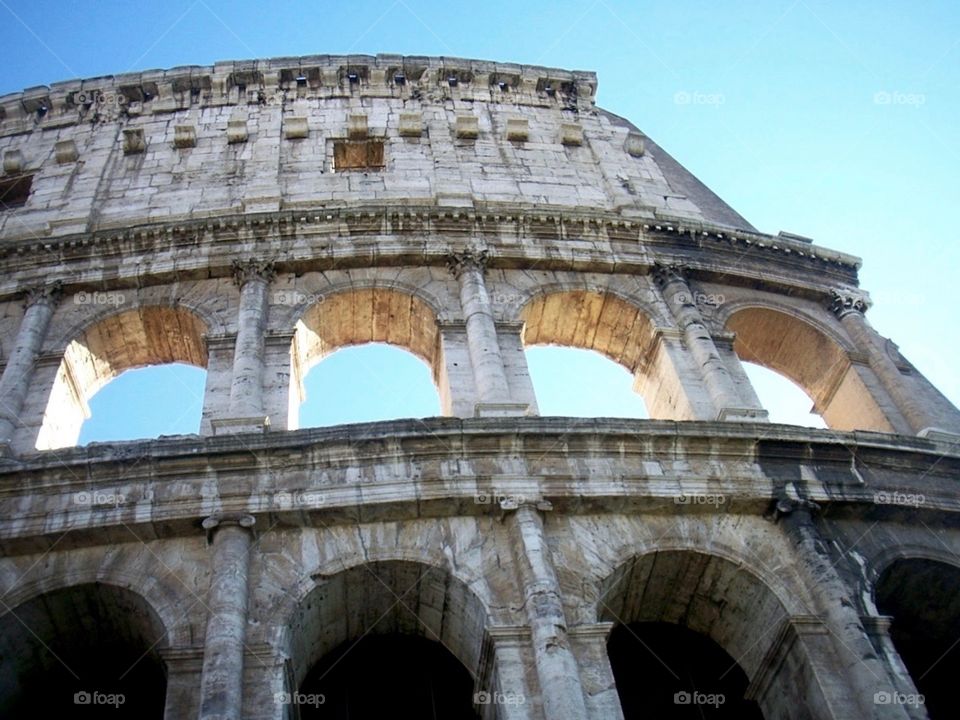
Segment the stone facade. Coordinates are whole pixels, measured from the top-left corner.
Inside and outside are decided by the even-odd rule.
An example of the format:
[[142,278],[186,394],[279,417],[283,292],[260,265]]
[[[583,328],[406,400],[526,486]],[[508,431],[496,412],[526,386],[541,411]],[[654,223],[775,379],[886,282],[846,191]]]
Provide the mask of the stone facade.
[[[794,236],[761,234],[630,123],[595,106],[593,74],[444,58],[319,56],[221,64],[62,83],[0,98],[0,193],[7,201],[0,213],[0,509],[0,708],[12,713],[62,697],[35,698],[43,678],[69,670],[73,691],[109,696],[75,660],[105,647],[134,656],[117,681],[148,666],[129,705],[169,718],[291,719],[308,676],[337,648],[377,634],[420,636],[445,648],[469,674],[477,717],[545,720],[634,717],[607,649],[610,631],[642,624],[678,625],[716,642],[743,672],[746,696],[767,719],[937,718],[945,698],[914,660],[925,629],[960,634],[960,532],[957,528],[960,414],[864,317],[870,301],[857,287],[858,259]],[[382,341],[408,349],[431,367],[445,417],[297,431],[305,373],[338,347]],[[127,368],[179,361],[207,369],[200,435],[74,448],[92,394]],[[523,350],[539,343],[594,349],[630,370],[652,420],[540,418]],[[804,387],[830,431],[770,425],[740,361],[767,365]]]

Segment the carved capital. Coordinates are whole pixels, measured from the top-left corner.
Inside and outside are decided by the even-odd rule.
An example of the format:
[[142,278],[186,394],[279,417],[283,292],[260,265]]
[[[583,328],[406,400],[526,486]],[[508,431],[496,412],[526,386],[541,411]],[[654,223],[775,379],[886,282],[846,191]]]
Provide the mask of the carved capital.
[[232,264],[232,272],[234,283],[241,288],[248,282],[252,280],[262,280],[268,283],[272,281],[276,276],[273,261],[247,260],[234,260]]
[[447,261],[447,266],[450,271],[458,280],[464,270],[469,268],[479,270],[481,274],[485,272],[488,260],[488,252],[485,250],[463,250],[465,251],[451,253]]
[[850,313],[858,313],[862,315],[867,311],[871,304],[869,297],[866,293],[856,290],[849,289],[842,291],[833,290],[831,293],[831,299],[829,308],[839,319]]
[[62,297],[62,285],[59,280],[49,285],[42,285],[29,288],[24,292],[24,308],[28,308],[36,304],[46,304],[56,308]]
[[670,282],[678,281],[686,283],[688,272],[686,266],[674,264],[663,264],[658,262],[654,264],[651,273],[656,284],[661,288],[666,287]]
[[252,534],[256,521],[255,517],[251,515],[243,513],[231,513],[229,514],[221,514],[209,516],[202,521],[202,528],[206,531],[208,543],[212,541],[213,535],[218,528],[234,525],[250,531]]

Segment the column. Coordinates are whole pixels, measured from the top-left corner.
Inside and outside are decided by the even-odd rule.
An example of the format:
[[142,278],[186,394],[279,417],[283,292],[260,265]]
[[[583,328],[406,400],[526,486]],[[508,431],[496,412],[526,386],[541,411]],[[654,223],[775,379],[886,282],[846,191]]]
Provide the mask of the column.
[[492,712],[481,713],[484,718],[494,717],[498,720],[533,720],[540,717],[533,703],[533,698],[527,684],[527,672],[530,665],[528,656],[531,648],[529,627],[521,626],[495,626],[487,628],[487,637],[481,662],[481,669],[475,684],[474,705],[494,705]]
[[529,504],[521,504],[508,519],[508,530],[514,550],[528,621],[530,625],[536,669],[542,695],[544,715],[551,720],[586,720],[587,714],[577,663],[570,647],[559,585],[545,539],[542,519],[539,509]]
[[200,720],[241,720],[243,675],[248,601],[248,569],[254,519],[251,515],[207,517],[202,524],[211,539],[211,580],[207,603],[208,616],[203,657],[200,702]]
[[813,512],[819,509],[815,503],[805,500],[782,499],[776,504],[779,520],[795,548],[795,559],[798,571],[814,597],[814,616],[791,619],[783,639],[784,653],[799,652],[802,662],[788,663],[785,667],[798,666],[810,681],[807,686],[818,689],[816,697],[812,698],[820,708],[814,717],[841,720],[849,718],[873,718],[877,720],[905,720],[908,716],[903,706],[878,702],[879,695],[890,690],[888,673],[862,626],[852,594],[838,573],[826,550],[828,545],[815,523]]
[[476,416],[500,416],[525,414],[526,404],[512,402],[493,314],[484,279],[486,252],[466,252],[454,254],[449,263],[450,269],[459,282],[461,304],[465,320],[469,354],[474,374],[479,401],[475,409]]
[[[945,429],[956,432],[960,430],[960,417],[954,407],[934,389],[935,396],[930,396],[917,386],[913,378],[902,373],[886,350],[886,340],[878,334],[866,320],[865,313],[869,306],[866,295],[852,291],[842,292],[834,291],[830,309],[838,318],[857,348],[865,357],[868,364],[915,434],[922,430],[948,425]],[[931,411],[934,403],[948,405],[938,413]]]
[[27,291],[24,304],[25,310],[13,348],[0,380],[0,457],[9,454],[10,445],[21,414],[41,347],[54,311],[60,300],[62,293],[60,283],[54,285],[32,288]]
[[213,423],[215,432],[237,432],[263,430],[270,423],[264,409],[263,392],[265,342],[264,335],[268,305],[268,290],[274,274],[272,263],[255,261],[235,261],[233,265],[234,281],[240,289],[240,297],[237,334],[234,354],[229,406],[229,418],[219,420]]
[[656,264],[653,270],[654,279],[660,288],[665,301],[682,333],[687,349],[692,355],[717,414],[716,420],[752,421],[765,419],[766,413],[760,408],[746,408],[701,316],[695,303],[693,294],[684,276],[685,272],[682,267]]

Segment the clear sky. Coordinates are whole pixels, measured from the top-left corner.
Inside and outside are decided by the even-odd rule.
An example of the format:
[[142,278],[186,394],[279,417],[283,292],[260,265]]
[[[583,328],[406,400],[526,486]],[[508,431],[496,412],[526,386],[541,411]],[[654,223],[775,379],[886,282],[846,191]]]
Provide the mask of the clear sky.
[[[268,4],[230,0],[171,0],[161,3],[101,2],[89,3],[0,0],[2,28],[0,93],[71,78],[236,59],[323,53],[394,53],[459,56],[593,70],[599,74],[598,104],[633,121],[763,232],[782,230],[813,237],[819,244],[864,257],[861,283],[875,299],[868,319],[955,403],[960,403],[955,285],[960,267],[960,248],[951,219],[960,203],[956,172],[960,151],[960,6],[954,2],[829,2],[798,0],[731,3],[578,1],[452,3],[400,0]],[[323,401],[305,425],[394,416],[411,401],[385,396],[369,373],[401,373],[394,354],[371,348],[338,352],[316,368],[308,379],[308,394]],[[530,353],[542,411],[628,414],[630,377],[615,367],[603,378],[583,369],[581,353]],[[99,428],[89,421],[82,441],[130,432],[140,420],[161,422],[149,434],[195,431],[172,420],[188,409],[188,398],[202,391],[202,372],[167,372],[165,384],[178,392],[160,392],[148,418],[129,418],[130,392],[145,393],[151,389],[132,372],[106,387],[92,404]],[[437,411],[425,366],[412,358],[404,389],[424,402],[424,415]],[[580,405],[562,406],[572,387],[585,393]],[[355,401],[360,391],[369,395],[363,408]]]

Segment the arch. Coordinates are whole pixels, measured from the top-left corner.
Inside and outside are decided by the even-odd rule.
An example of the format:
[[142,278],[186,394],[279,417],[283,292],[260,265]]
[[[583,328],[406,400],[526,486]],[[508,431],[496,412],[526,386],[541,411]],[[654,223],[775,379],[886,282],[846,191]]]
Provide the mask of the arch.
[[83,420],[89,416],[88,401],[102,387],[125,370],[153,365],[180,362],[203,368],[207,367],[206,324],[195,313],[181,306],[149,305],[107,315],[90,324],[67,344],[52,386],[36,444],[37,450],[69,446],[76,443]]
[[0,707],[5,715],[56,715],[88,708],[76,708],[78,704],[110,705],[116,717],[163,718],[166,692],[166,673],[160,650],[170,645],[166,630],[159,617],[142,595],[126,588],[94,582],[65,586],[36,596],[0,614]]
[[[634,622],[668,622],[682,625],[709,637],[733,657],[751,678],[756,674],[777,630],[791,613],[776,591],[756,573],[742,564],[717,554],[685,549],[660,549],[635,556],[620,565],[602,581],[596,608],[598,620],[628,624]],[[750,627],[768,629],[767,642],[760,642]]]
[[[115,559],[107,572],[102,566],[102,555],[91,555],[81,560],[75,552],[67,556],[58,554],[50,557],[52,561],[41,565],[31,564],[25,572],[9,562],[0,571],[5,580],[9,573],[11,582],[8,587],[0,587],[0,598],[7,607],[15,607],[46,594],[74,586],[89,584],[101,584],[136,593],[159,620],[172,647],[185,647],[191,645],[194,638],[202,628],[192,624],[189,610],[195,603],[195,597],[185,598],[179,592],[184,586],[179,580],[172,584],[167,581],[169,573],[157,571],[165,569],[154,567],[155,557],[151,554],[125,558],[122,564]],[[122,566],[137,566],[137,571],[124,570]]]
[[901,557],[890,562],[876,578],[873,589],[874,601],[879,612],[892,618],[890,637],[899,657],[923,698],[922,702],[931,720],[955,716],[954,684],[960,669],[960,569],[954,564],[925,558]]
[[522,308],[520,316],[524,323],[522,339],[525,346],[538,345],[559,345],[594,350],[623,366],[632,373],[636,373],[647,361],[647,357],[654,342],[656,330],[648,315],[638,307],[607,291],[569,290],[537,294]]
[[292,689],[299,688],[312,668],[337,648],[366,636],[382,634],[401,634],[421,637],[441,643],[467,670],[475,680],[480,672],[482,650],[489,619],[484,604],[465,582],[439,566],[400,559],[362,562],[332,573],[317,572],[303,589],[307,590],[286,619],[285,642],[292,665]]
[[385,343],[407,350],[427,364],[430,369],[434,384],[439,386],[443,364],[438,321],[434,309],[418,296],[392,288],[376,287],[354,288],[321,297],[304,311],[297,322],[291,349],[291,380],[288,421],[288,428],[298,427],[299,406],[305,398],[304,380],[311,367],[339,348],[370,343]]
[[893,430],[850,357],[850,350],[835,334],[805,315],[759,304],[741,304],[732,311],[726,309],[725,329],[735,332],[734,350],[741,360],[764,366],[785,376],[801,388],[814,401],[814,410],[821,415],[830,428],[842,430],[871,430],[889,432]]

